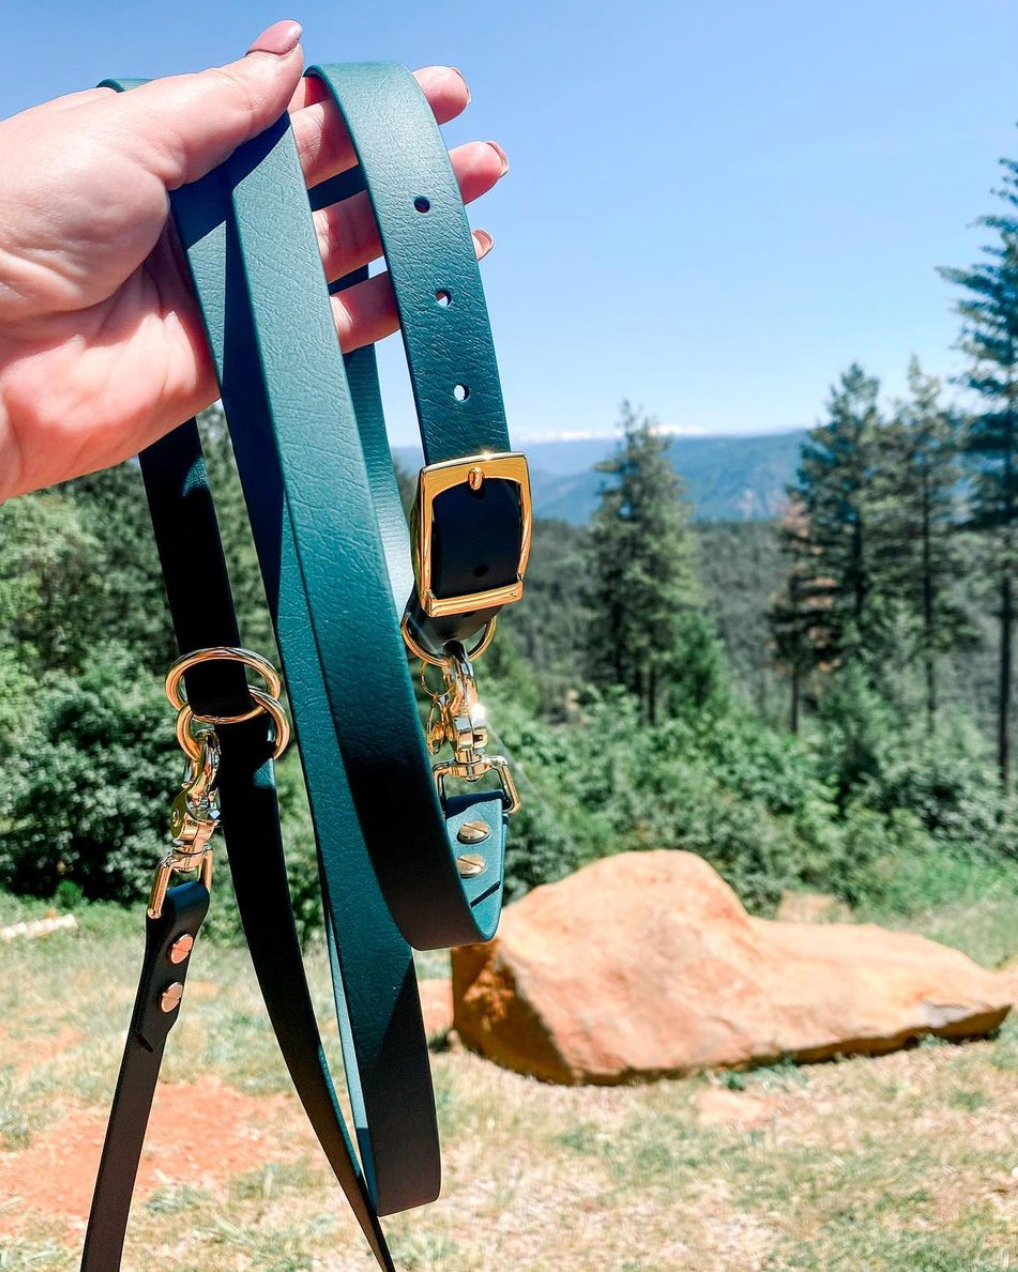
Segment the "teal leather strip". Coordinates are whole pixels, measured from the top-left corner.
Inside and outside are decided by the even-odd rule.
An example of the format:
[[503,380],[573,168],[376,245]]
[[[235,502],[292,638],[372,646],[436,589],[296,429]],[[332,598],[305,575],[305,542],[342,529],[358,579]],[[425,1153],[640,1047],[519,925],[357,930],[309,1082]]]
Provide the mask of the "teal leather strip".
[[[457,847],[435,789],[389,583],[373,495],[337,343],[324,275],[305,198],[302,214],[286,201],[300,165],[288,127],[281,123],[228,161],[237,238],[236,269],[243,272],[249,307],[247,329],[261,360],[266,393],[264,419],[276,442],[285,503],[327,699],[362,827],[388,906],[406,938],[418,948],[437,948],[489,939],[496,927],[501,902],[505,823],[502,793],[489,791],[460,797],[449,808],[459,823],[466,808],[491,828],[482,850],[489,865],[483,875],[463,881],[456,866]],[[223,336],[210,328],[213,351]]]
[[[269,301],[283,289],[279,279],[293,280],[288,253],[298,254],[308,241],[289,237],[290,215],[299,209],[298,225],[310,226],[300,166],[265,170],[273,191],[270,219],[280,240],[249,262],[234,220],[235,178],[229,168],[173,195],[174,216],[189,262],[217,368],[284,668],[319,846],[328,935],[338,943],[336,984],[351,1100],[367,1185],[382,1215],[434,1200],[440,1188],[439,1152],[426,1049],[410,950],[393,924],[368,855],[337,747],[319,655],[274,448],[272,406],[265,392],[266,371],[256,354],[273,338],[252,308],[247,284],[260,262]],[[257,172],[266,155],[276,154],[280,136],[293,143],[284,123],[236,156],[242,173]],[[323,427],[324,447],[333,429]]]
[[[427,464],[488,451],[510,450],[502,393],[479,269],[460,192],[430,106],[412,73],[396,62],[313,66],[307,74],[319,78],[331,93],[346,123],[375,213],[398,308]],[[469,389],[465,400],[454,396],[457,384]],[[435,292],[444,291],[451,302],[442,306]]]
[[[335,966],[342,1041],[356,1128],[368,1191],[379,1213],[389,1213],[432,1201],[440,1189],[440,1159],[428,1060],[410,950],[392,922],[377,883],[345,782],[314,654],[301,645],[311,636],[292,542],[260,536],[263,567],[273,601],[316,825],[328,933]],[[264,525],[280,525],[280,487],[270,479],[276,464],[271,435],[256,430],[263,403],[258,394],[259,367],[248,358],[242,332],[227,323],[227,273],[237,274],[228,181],[221,172],[174,195],[174,213],[195,276],[233,428],[248,444],[238,447],[238,459],[248,464],[247,496],[262,502],[251,510]],[[286,947],[279,924],[260,934],[244,920],[257,962],[257,942],[269,942],[279,963],[277,978],[292,974],[286,959],[297,956]],[[329,1079],[316,1037],[283,1032],[275,1015],[272,1019],[288,1057],[295,1047],[308,1051]],[[312,1095],[309,1112],[335,1169],[342,1166],[333,1147],[327,1146],[329,1103]],[[354,1176],[336,1171],[359,1214],[355,1163],[350,1163]],[[308,1065],[290,1069],[307,1106]],[[335,930],[343,934],[342,952],[335,950]],[[263,979],[267,1003],[275,989]],[[295,188],[298,199],[305,199],[301,178]],[[333,1099],[331,1111],[346,1136]],[[213,638],[204,643],[237,643]],[[364,1229],[373,1245],[378,1236]]]
[[[406,939],[425,949],[486,939],[495,932],[501,900],[506,816],[501,791],[476,792],[438,801],[398,625],[409,582],[407,539],[385,436],[373,351],[340,354],[296,148],[285,117],[203,181],[173,194],[173,212],[196,287],[228,417],[287,679],[315,823],[340,1030],[368,1200],[381,1215],[433,1199],[439,1186],[437,1131],[413,965]],[[347,188],[366,178],[392,275],[427,454],[431,460],[509,449],[503,407],[477,266],[458,189],[426,100],[404,67],[320,69],[344,111],[363,167]],[[484,490],[485,508],[459,490],[435,525],[453,595],[477,589],[456,577],[515,568],[512,537],[520,531],[518,503],[492,478]],[[484,872],[464,881],[456,868],[458,828],[467,820],[487,822]],[[376,1222],[364,1212],[356,1163],[335,1167],[381,1265],[390,1266]],[[485,625],[487,611],[466,615],[445,626],[423,620],[410,599],[420,635],[434,647]],[[286,1010],[273,982],[263,983],[284,1052],[295,1043],[279,1027]],[[272,937],[244,919],[262,977]]]
[[[377,222],[397,306],[426,463],[434,463],[484,452],[506,452],[510,446],[499,375],[477,260],[458,185],[430,106],[412,73],[395,62],[314,66],[307,73],[323,81],[345,122],[358,159],[358,185],[367,190]],[[495,479],[479,498],[463,489],[447,494],[436,507],[434,564],[443,567],[452,595],[511,582],[516,578],[520,546],[520,510],[516,489]],[[452,638],[466,644],[496,616],[497,608],[485,608],[437,620],[423,614],[411,585],[396,600],[406,604],[417,641],[437,656]],[[400,507],[388,501],[377,506],[387,543],[401,537],[407,559],[410,550]],[[360,426],[366,454],[389,451],[380,414],[376,425]]]

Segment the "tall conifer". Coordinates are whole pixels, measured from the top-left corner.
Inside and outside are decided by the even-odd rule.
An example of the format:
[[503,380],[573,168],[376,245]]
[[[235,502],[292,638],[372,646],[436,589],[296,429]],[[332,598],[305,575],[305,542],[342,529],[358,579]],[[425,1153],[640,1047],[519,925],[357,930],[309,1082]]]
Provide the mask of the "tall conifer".
[[720,672],[718,643],[705,613],[695,566],[694,540],[688,527],[689,509],[683,498],[683,486],[668,457],[668,441],[655,430],[654,422],[623,402],[621,419],[622,439],[614,456],[597,467],[611,479],[603,488],[590,535],[590,620],[587,645],[589,677],[594,683],[622,685],[636,695],[650,724],[681,697],[684,705],[701,706],[716,689]]
[[986,562],[998,596],[997,759],[1001,782],[1007,784],[1010,766],[1010,723],[1013,671],[1012,663],[1015,608],[1016,526],[1018,522],[1018,162],[1002,158],[1003,180],[996,193],[1004,209],[977,222],[990,236],[979,261],[968,268],[941,268],[940,273],[962,293],[954,306],[963,323],[958,346],[969,356],[969,369],[962,382],[978,396],[979,408],[969,424],[967,447],[973,456],[970,525],[981,533],[986,547]]

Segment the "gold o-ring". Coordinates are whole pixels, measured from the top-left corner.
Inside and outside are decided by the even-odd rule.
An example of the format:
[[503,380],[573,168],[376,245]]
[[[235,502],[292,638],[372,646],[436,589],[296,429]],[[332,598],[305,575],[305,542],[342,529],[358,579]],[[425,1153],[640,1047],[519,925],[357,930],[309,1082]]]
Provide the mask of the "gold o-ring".
[[[410,629],[410,614],[405,613],[402,620],[400,629],[404,640],[410,651],[424,663],[434,666],[443,666],[449,661],[446,657],[437,656],[425,650],[416,640],[413,636]],[[494,637],[496,629],[497,617],[493,617],[488,622],[477,645],[471,650],[466,653],[467,660],[473,660],[479,658],[486,650]]]
[[[181,711],[188,705],[183,680],[185,673],[194,666],[211,661],[222,660],[242,663],[263,677],[266,683],[268,696],[278,699],[282,686],[281,678],[269,661],[255,652],[240,647],[210,647],[194,651],[177,659],[169,669],[165,682],[165,694],[176,711]],[[210,724],[224,724],[239,723],[253,718],[263,709],[255,693],[251,690],[256,705],[246,712],[228,716],[202,715],[195,717]]]
[[[256,704],[255,713],[263,711],[269,715],[275,729],[273,758],[277,759],[285,750],[290,740],[290,724],[282,707],[276,698],[256,687],[250,687],[250,692]],[[186,700],[178,715],[176,729],[177,742],[193,760],[199,760],[201,752],[201,740],[191,731],[194,722],[211,723],[209,717],[197,716]],[[239,722],[237,718],[231,718],[230,723]]]

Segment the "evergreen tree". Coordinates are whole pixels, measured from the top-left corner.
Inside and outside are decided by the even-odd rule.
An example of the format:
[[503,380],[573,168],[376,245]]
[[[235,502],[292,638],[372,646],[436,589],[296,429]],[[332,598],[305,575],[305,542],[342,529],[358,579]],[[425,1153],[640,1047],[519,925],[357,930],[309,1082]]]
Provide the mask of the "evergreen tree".
[[962,569],[957,538],[957,493],[961,477],[959,461],[960,428],[957,416],[941,404],[941,382],[923,373],[915,357],[908,368],[909,399],[900,404],[893,419],[881,429],[873,480],[874,526],[872,564],[874,591],[886,607],[886,628],[912,626],[916,633],[915,654],[922,665],[927,722],[934,724],[938,707],[937,669],[942,655],[972,640],[971,622],[951,590]]
[[789,494],[802,505],[817,582],[810,599],[816,603],[816,629],[813,637],[819,647],[841,658],[865,641],[873,604],[872,478],[882,424],[877,405],[879,382],[853,363],[830,390],[827,421],[813,429],[803,447],[796,486]]
[[819,549],[810,535],[810,525],[800,498],[794,497],[789,500],[778,528],[781,551],[787,564],[783,588],[772,597],[768,618],[771,635],[771,646],[775,664],[788,676],[790,689],[789,731],[799,733],[802,696],[810,675],[817,669],[828,669],[836,660],[836,652],[831,642],[832,628],[829,621],[833,595],[831,579],[819,573]]
[[981,399],[981,409],[970,422],[966,447],[973,455],[970,525],[981,533],[986,547],[986,564],[997,591],[999,636],[997,711],[997,765],[1002,783],[1007,785],[1010,765],[1010,718],[1012,694],[1012,653],[1015,610],[1014,583],[1016,559],[1015,529],[1018,522],[1018,210],[1018,162],[1002,158],[1003,180],[996,194],[1004,205],[1004,211],[980,218],[977,223],[991,234],[991,240],[982,249],[982,259],[968,268],[940,268],[941,275],[962,292],[954,307],[962,320],[959,348],[970,357],[970,369],[961,381]]
[[667,456],[667,441],[655,431],[654,422],[623,402],[621,424],[623,438],[614,456],[597,467],[613,480],[604,486],[590,534],[591,588],[587,652],[590,679],[595,683],[621,685],[638,697],[646,720],[653,724],[662,711],[701,707],[719,690],[720,656],[716,637],[705,614],[695,567],[695,544],[688,526],[689,510],[682,497],[683,487]]

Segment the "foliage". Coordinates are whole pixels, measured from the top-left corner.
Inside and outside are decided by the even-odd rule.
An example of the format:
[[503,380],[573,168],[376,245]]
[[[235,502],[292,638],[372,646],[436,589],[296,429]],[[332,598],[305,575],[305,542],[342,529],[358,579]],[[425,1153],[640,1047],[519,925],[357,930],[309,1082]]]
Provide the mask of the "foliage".
[[846,624],[853,623],[855,635],[865,637],[873,564],[871,558],[871,476],[881,419],[877,404],[879,383],[854,362],[831,389],[827,407],[829,420],[811,431],[802,451],[795,495],[800,503],[814,555],[813,573],[821,577],[830,601],[817,620],[818,636],[823,648],[844,652]]
[[5,825],[0,847],[0,883],[15,890],[50,896],[63,878],[75,881],[89,898],[135,899],[150,882],[156,852],[165,843],[169,804],[181,758],[167,726],[167,709],[160,682],[125,646],[110,644],[87,657],[78,677],[54,671],[35,689],[31,713],[12,745],[0,794],[0,824]]
[[967,445],[974,462],[972,466],[970,524],[980,531],[985,553],[985,570],[994,578],[999,598],[999,687],[997,697],[997,761],[1002,781],[1008,782],[1010,760],[1010,713],[1012,702],[1012,645],[1015,616],[1014,582],[1016,559],[1015,529],[1018,524],[1018,214],[1018,162],[1002,158],[1002,186],[995,192],[1004,206],[1004,211],[979,218],[978,224],[993,236],[982,250],[982,260],[968,268],[942,268],[939,273],[960,291],[955,308],[963,323],[958,347],[968,356],[969,368],[962,381],[977,397],[981,406],[970,422]]
[[971,647],[975,635],[971,619],[952,586],[961,569],[962,555],[957,533],[959,520],[958,497],[962,473],[959,457],[964,435],[957,413],[943,406],[941,381],[924,373],[914,357],[908,368],[909,398],[898,405],[895,415],[880,431],[873,494],[876,520],[880,528],[877,557],[874,564],[875,582],[884,602],[883,617],[893,623],[896,612],[915,618],[914,658],[922,663],[928,723],[934,723],[938,706],[938,674],[942,654]]
[[655,422],[623,402],[621,424],[622,438],[615,455],[597,468],[614,480],[604,486],[590,532],[590,575],[588,643],[588,676],[594,685],[620,684],[637,698],[648,723],[675,710],[707,708],[722,689],[721,659],[711,627],[702,615],[703,601],[695,566],[695,542],[688,528],[688,506],[683,502],[681,483],[666,455],[667,441],[655,431]]

